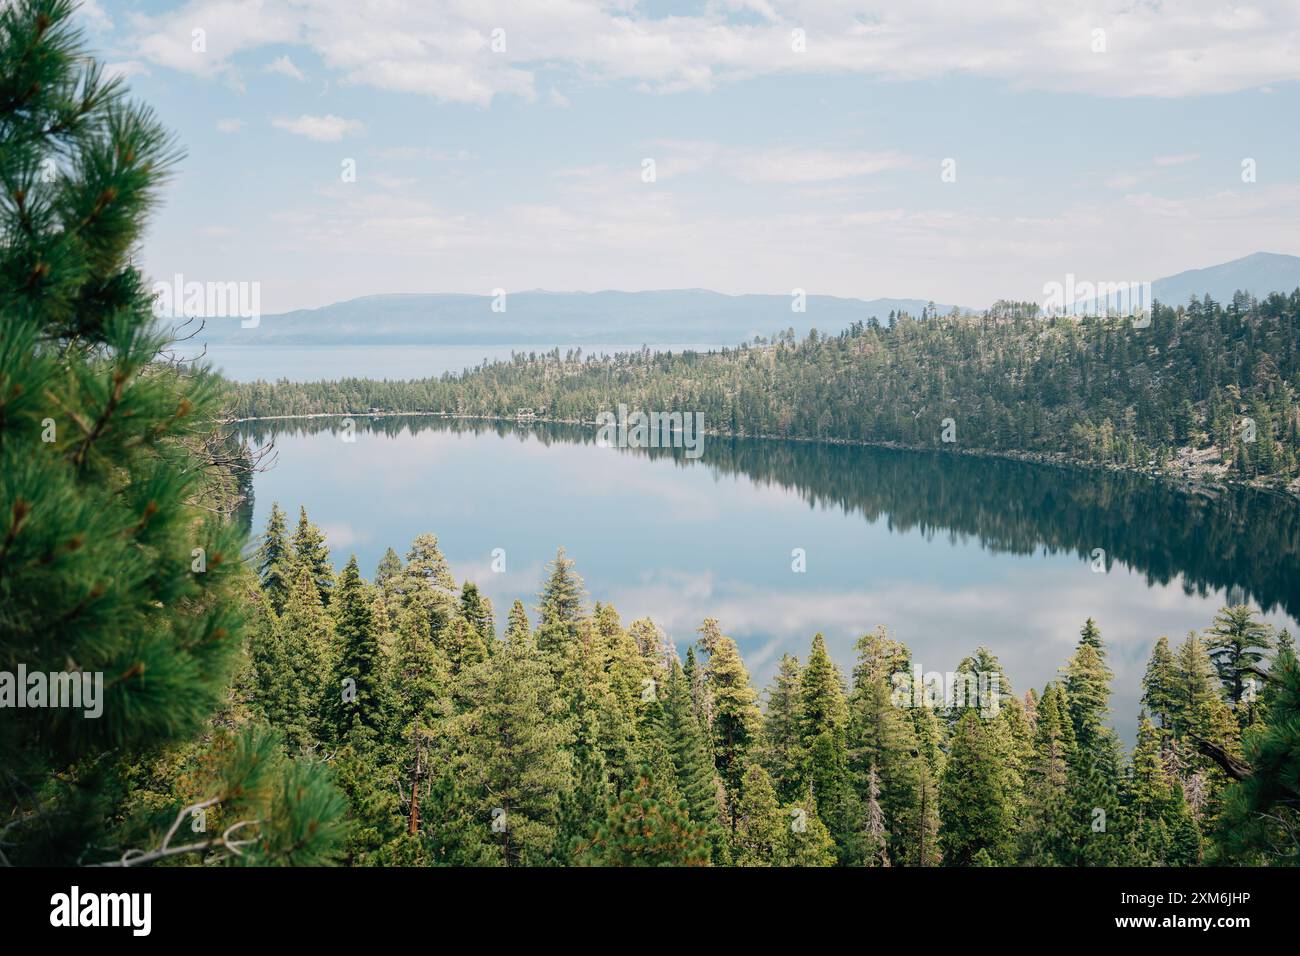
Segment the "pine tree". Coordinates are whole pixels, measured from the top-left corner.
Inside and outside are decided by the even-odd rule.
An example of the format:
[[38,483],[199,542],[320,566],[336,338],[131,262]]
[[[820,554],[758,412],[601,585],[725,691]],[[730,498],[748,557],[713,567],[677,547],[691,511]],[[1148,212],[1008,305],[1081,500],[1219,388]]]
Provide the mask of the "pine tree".
[[507,630],[505,636],[507,642],[517,644],[531,642],[531,629],[524,606],[521,601],[515,599],[508,616]]
[[[640,745],[641,728],[658,700],[659,688],[650,683],[649,670],[633,637],[623,628],[616,610],[611,605],[596,605],[592,626],[599,639],[598,650],[606,673],[607,705],[602,730],[607,765],[612,778],[620,789],[630,783],[637,768],[646,756]],[[711,757],[706,751],[706,757],[711,767]]]
[[1206,645],[1229,700],[1236,712],[1239,724],[1244,727],[1253,721],[1261,668],[1266,653],[1274,648],[1273,628],[1255,619],[1253,610],[1246,605],[1221,608],[1206,635]]
[[[799,740],[800,749],[807,755],[819,738],[830,740],[835,750],[842,750],[848,718],[848,712],[841,678],[826,649],[823,636],[819,633],[814,636],[807,664],[800,675]],[[839,784],[824,775],[837,771],[805,757],[804,765],[800,770],[800,781],[828,791]]]
[[975,710],[967,709],[954,729],[949,758],[940,788],[940,840],[945,866],[970,866],[976,862],[976,855],[982,850],[995,865],[1008,865],[1013,859],[1012,833],[1014,829],[1006,775],[990,720],[980,718]]
[[[661,686],[666,683],[672,664],[677,658],[671,643],[662,630],[649,618],[643,618],[630,623],[628,631],[648,669],[648,676],[654,680],[656,686]],[[684,667],[688,681],[694,689],[695,670],[693,650],[688,649],[688,659]]]
[[330,686],[334,669],[332,650],[335,645],[333,623],[321,604],[318,589],[309,568],[299,565],[297,578],[275,627],[272,645],[259,658],[261,697],[257,703],[268,722],[281,732],[291,754],[308,753],[333,736],[326,717],[335,688]]
[[[1284,629],[1277,636],[1275,651],[1269,667],[1269,675],[1274,675],[1297,661],[1295,643],[1288,630]],[[1265,714],[1269,713],[1281,692],[1281,685],[1277,680],[1265,680],[1263,689],[1260,695],[1261,708]]]
[[706,732],[700,725],[693,710],[689,687],[681,666],[675,664],[669,678],[662,703],[658,732],[663,745],[672,761],[677,791],[683,800],[693,822],[701,827],[712,847],[719,847],[721,839],[720,822],[721,813],[717,798],[717,784]]
[[831,867],[837,862],[834,840],[819,814],[814,800],[810,799],[796,801],[784,807],[784,813],[789,825],[785,828],[782,865],[794,867]]
[[545,653],[553,655],[558,659],[564,657],[578,637],[578,623],[583,615],[584,590],[582,581],[574,569],[574,562],[565,555],[564,548],[559,548],[555,558],[547,567],[547,578],[539,597],[540,621],[537,634],[537,646]]
[[354,554],[340,575],[332,608],[337,649],[338,663],[329,699],[335,739],[341,741],[358,721],[373,730],[378,728],[381,718],[380,714],[379,685],[382,678],[383,654],[375,624],[369,588],[360,576],[357,560]]
[[1196,750],[1196,741],[1204,740],[1229,750],[1235,750],[1238,731],[1223,694],[1222,686],[1205,642],[1194,632],[1190,632],[1176,653],[1177,683],[1173,698],[1172,725],[1175,739],[1191,750]]
[[684,802],[674,803],[664,797],[648,768],[643,770],[632,787],[622,792],[619,798],[610,808],[607,819],[583,854],[582,861],[605,866],[706,866],[709,861],[709,851],[703,828],[691,821]]
[[800,733],[801,715],[800,666],[797,657],[787,654],[782,657],[777,674],[769,691],[763,726],[761,761],[771,776],[779,798],[784,801],[792,799],[798,794],[801,769],[805,760]]
[[426,533],[415,537],[406,556],[406,565],[401,574],[390,587],[399,596],[404,606],[416,609],[428,619],[431,636],[436,641],[460,608],[455,580],[439,547],[436,535]]
[[1251,862],[1274,861],[1286,865],[1300,864],[1296,835],[1300,830],[1300,669],[1293,654],[1279,654],[1269,673],[1269,683],[1274,692],[1266,723],[1247,732],[1237,781],[1227,788],[1219,826],[1219,839],[1229,858]]
[[401,559],[392,547],[388,547],[377,567],[374,582],[377,588],[387,594],[390,587],[398,583],[404,570],[404,565]]
[[1030,865],[1067,865],[1073,858],[1072,848],[1077,825],[1071,811],[1069,791],[1069,767],[1073,756],[1070,744],[1073,736],[1069,731],[1068,708],[1057,685],[1048,683],[1038,700],[1033,756],[1028,765],[1026,776],[1026,819],[1021,831],[1021,858]]
[[261,587],[277,614],[282,611],[292,579],[291,565],[292,557],[287,538],[286,516],[277,503],[273,503],[266,530],[259,548],[258,557],[258,574]]
[[457,676],[470,667],[488,657],[488,645],[479,630],[463,617],[458,614],[439,632],[435,644],[450,665],[453,676]]
[[495,624],[491,600],[481,594],[473,582],[467,581],[462,585],[460,604],[460,615],[480,635],[485,648],[491,648],[496,638]]
[[813,638],[807,665],[802,672],[800,686],[800,750],[804,758],[799,775],[799,792],[812,794],[817,803],[819,815],[831,834],[842,862],[857,862],[862,853],[862,810],[858,796],[851,784],[847,746],[848,709],[840,673],[830,658],[821,633]]
[[885,822],[884,812],[879,801],[880,791],[875,765],[869,767],[866,788],[867,797],[865,809],[865,860],[869,866],[890,866],[890,860],[888,851],[889,837]]
[[916,817],[911,832],[905,835],[908,842],[897,841],[903,848],[901,855],[908,864],[920,867],[936,866],[943,862],[939,836],[940,830],[939,809],[940,805],[939,784],[941,778],[932,771],[928,763],[923,762],[919,765],[916,792]]
[[1077,856],[1073,863],[1095,864],[1112,862],[1117,842],[1111,824],[1119,809],[1117,786],[1120,770],[1119,744],[1107,722],[1112,673],[1106,663],[1104,646],[1094,622],[1090,618],[1084,625],[1075,653],[1066,665],[1064,687],[1067,710],[1074,738],[1070,747],[1070,793],[1072,797]]
[[494,655],[466,670],[458,683],[464,711],[456,718],[456,738],[462,777],[477,799],[480,825],[489,831],[499,860],[508,865],[537,865],[548,861],[557,837],[560,795],[571,788],[573,771],[564,724],[556,720],[564,707],[544,661],[531,641],[510,641]]
[[1154,647],[1142,682],[1143,690],[1142,704],[1158,719],[1158,725],[1162,731],[1170,731],[1175,701],[1177,674],[1174,656],[1167,637],[1161,636]]
[[[450,666],[434,645],[428,618],[418,607],[400,609],[397,619],[395,653],[387,671],[384,699],[387,728],[385,737],[394,742],[395,785],[403,806],[407,833],[413,838],[440,825],[438,820],[422,813],[421,799],[428,796],[437,779],[436,764],[449,764],[452,754],[446,741],[449,721],[453,708]],[[444,796],[450,798],[450,790]]]
[[787,817],[783,812],[770,777],[760,764],[753,762],[746,767],[739,790],[735,798],[735,814],[736,824],[732,842],[734,863],[739,866],[778,866],[783,864],[785,856]]
[[[334,575],[330,554],[330,550],[320,529],[309,520],[305,507],[300,507],[300,515],[298,524],[292,537],[292,563],[295,568],[307,568],[319,592],[320,601],[323,606],[328,606],[334,579]],[[297,571],[292,574],[297,578]]]
[[[700,629],[700,644],[709,656],[703,671],[713,711],[711,728],[715,766],[730,795],[738,790],[752,748],[761,732],[762,717],[757,704],[757,698],[735,642],[721,632],[715,619],[707,619]],[[734,830],[734,813],[731,824]]]
[[172,818],[130,845],[134,865],[209,851],[230,863],[325,863],[340,842],[341,801],[326,767],[279,758],[277,739],[262,727],[220,734],[208,722],[225,703],[240,660],[245,625],[241,597],[254,583],[241,558],[246,536],[230,518],[238,502],[238,480],[210,451],[229,443],[212,427],[222,416],[223,385],[206,368],[180,369],[159,359],[173,332],[155,321],[147,282],[132,262],[147,220],[180,156],[171,135],[87,54],[70,0],[15,0],[0,8],[0,504],[0,669],[103,675],[99,717],[71,708],[6,709],[0,723],[0,819],[5,819],[3,857],[13,864],[71,865],[120,859],[124,836],[113,828],[129,814],[122,804],[135,763],[206,734],[193,751],[206,765],[191,793],[215,821],[259,820],[230,834],[245,845],[239,857],[223,842],[224,826],[198,840],[161,847]]
[[[937,773],[927,766],[915,732],[917,714],[931,733],[935,759],[939,760],[939,726],[931,707],[914,705],[908,652],[904,646],[889,639],[883,629],[863,637],[857,642],[858,660],[854,670],[854,686],[849,701],[847,748],[849,765],[860,802],[870,807],[870,776],[875,773],[892,862],[902,865],[914,863],[921,845],[929,835],[930,850],[938,851],[932,835],[921,831],[934,823],[937,806],[931,805],[931,820],[922,819],[920,807],[923,783],[928,776],[932,785]],[[901,675],[897,684],[907,690],[896,698],[892,688],[894,675]]]
[[1240,729],[1224,697],[1223,688],[1205,643],[1195,632],[1190,632],[1175,653],[1177,681],[1173,698],[1172,731],[1173,750],[1181,765],[1179,771],[1189,804],[1206,830],[1211,830],[1219,809],[1220,794],[1227,781],[1222,770],[1202,752],[1203,744],[1209,744],[1229,754],[1238,755],[1240,748]]

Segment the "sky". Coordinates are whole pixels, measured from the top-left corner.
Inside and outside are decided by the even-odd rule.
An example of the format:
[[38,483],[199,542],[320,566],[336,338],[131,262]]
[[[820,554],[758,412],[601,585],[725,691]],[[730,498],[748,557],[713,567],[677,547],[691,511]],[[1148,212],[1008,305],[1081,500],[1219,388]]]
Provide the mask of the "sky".
[[1040,301],[1050,281],[1145,281],[1259,252],[1300,253],[1300,3],[1290,0],[1233,3],[1220,0],[877,0],[703,0],[86,0],[79,16],[91,48],[171,128],[186,151],[143,245],[142,264],[154,279],[260,284],[262,312],[273,313],[377,293],[700,288],[726,292],[921,298],[979,308],[1001,298]]

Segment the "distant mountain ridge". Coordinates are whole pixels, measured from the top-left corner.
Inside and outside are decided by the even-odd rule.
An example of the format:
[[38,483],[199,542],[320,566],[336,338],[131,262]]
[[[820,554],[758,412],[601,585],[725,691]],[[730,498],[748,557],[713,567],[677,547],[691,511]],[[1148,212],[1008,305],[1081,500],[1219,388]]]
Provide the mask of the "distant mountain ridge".
[[[1107,291],[1103,300],[1099,286],[1097,297],[1076,297],[1066,310],[1074,314],[1093,314],[1097,312],[1114,310],[1126,315],[1130,309],[1141,310],[1150,306],[1150,298],[1170,306],[1186,305],[1192,297],[1202,298],[1207,294],[1218,303],[1230,303],[1237,292],[1249,293],[1259,300],[1274,292],[1289,294],[1300,286],[1300,257],[1273,253],[1258,252],[1239,259],[1209,267],[1189,270],[1150,282],[1150,290],[1139,290],[1140,282],[1135,276],[1127,276],[1119,291]],[[1093,283],[1089,282],[1086,287],[1091,295]]]
[[1245,291],[1261,299],[1273,292],[1288,294],[1300,287],[1300,257],[1276,253],[1258,252],[1242,258],[1210,267],[1188,270],[1153,282],[1154,297],[1163,303],[1176,306],[1186,304],[1192,295],[1203,296],[1208,293],[1215,301],[1228,303],[1237,291]]
[[[831,333],[874,317],[885,323],[892,311],[919,315],[927,306],[945,315],[955,307],[917,298],[880,298],[868,300],[808,294],[804,311],[792,311],[792,296],[759,294],[728,295],[703,289],[649,291],[550,292],[539,289],[508,294],[504,310],[493,311],[493,296],[445,293],[372,295],[308,310],[263,316],[256,328],[243,328],[238,319],[208,319],[200,340],[210,344],[349,345],[511,345],[572,346],[593,344],[624,345],[735,345],[759,335],[767,337],[791,327],[802,337],[812,328]],[[1227,303],[1238,290],[1261,298],[1272,292],[1289,293],[1300,286],[1300,257],[1260,252],[1219,265],[1186,271],[1151,282],[1153,298],[1170,305],[1184,305],[1193,294]]]
[[770,336],[791,327],[802,337],[812,327],[834,333],[856,321],[877,317],[884,323],[892,312],[905,311],[917,315],[928,306],[947,314],[953,307],[916,299],[883,298],[867,300],[808,294],[803,312],[792,311],[793,296],[752,294],[734,296],[701,289],[640,291],[554,292],[535,290],[507,294],[504,311],[493,311],[493,296],[460,294],[396,294],[368,296],[315,309],[263,316],[256,328],[242,328],[237,319],[208,319],[200,339],[211,344],[354,344],[496,344],[577,345],[591,343],[634,346],[676,344],[736,345],[757,335]]

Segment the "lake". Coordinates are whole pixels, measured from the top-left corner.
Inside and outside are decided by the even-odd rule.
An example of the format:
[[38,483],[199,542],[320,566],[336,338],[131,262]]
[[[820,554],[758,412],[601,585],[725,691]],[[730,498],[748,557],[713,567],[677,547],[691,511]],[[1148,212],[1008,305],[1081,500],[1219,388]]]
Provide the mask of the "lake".
[[[580,346],[572,343],[565,345],[371,345],[353,346],[331,345],[211,345],[204,349],[182,343],[175,350],[184,358],[194,358],[200,354],[227,378],[239,382],[288,380],[295,382],[357,378],[405,380],[440,376],[448,372],[456,373],[488,361],[509,360],[513,352],[543,354],[558,346],[562,353]],[[637,350],[641,346],[626,344],[584,344],[580,345],[584,354],[610,354]],[[650,347],[651,351],[707,351],[721,346],[704,344],[670,344]]]
[[[810,638],[819,630],[846,676],[851,671],[855,638],[883,623],[925,671],[950,671],[981,643],[998,655],[1017,694],[1052,679],[1071,653],[1085,618],[1098,621],[1115,675],[1111,715],[1127,746],[1133,745],[1143,669],[1155,638],[1205,629],[1228,597],[1261,606],[1268,622],[1296,631],[1300,605],[1300,509],[1280,498],[1244,490],[1192,497],[1144,478],[942,453],[706,437],[698,460],[671,449],[635,450],[599,447],[592,428],[466,422],[432,417],[357,418],[354,442],[343,441],[336,419],[245,423],[249,440],[275,443],[275,463],[255,478],[252,520],[260,532],[274,500],[296,517],[300,503],[326,532],[338,567],[355,552],[368,578],[389,545],[403,555],[417,533],[435,532],[459,580],[472,579],[493,599],[499,626],[516,597],[532,609],[545,564],[562,544],[576,563],[592,599],[614,604],[625,622],[649,615],[672,637],[683,656],[703,618],[713,616],[738,642],[757,687],[765,688],[784,652],[806,658]],[[490,569],[496,547],[507,553],[504,573]],[[806,553],[806,572],[792,571],[793,550]]]

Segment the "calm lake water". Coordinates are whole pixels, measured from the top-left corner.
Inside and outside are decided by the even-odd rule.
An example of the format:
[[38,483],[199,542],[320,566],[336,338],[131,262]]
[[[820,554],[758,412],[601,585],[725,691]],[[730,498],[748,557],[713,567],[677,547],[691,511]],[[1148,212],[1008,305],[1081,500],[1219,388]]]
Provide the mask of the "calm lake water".
[[[339,379],[348,377],[403,380],[440,376],[447,372],[460,372],[486,361],[509,360],[513,352],[546,354],[556,345],[380,345],[358,346],[213,345],[207,348],[204,357],[229,379],[241,382],[285,379],[296,382]],[[583,354],[610,354],[637,350],[638,345],[582,344]],[[701,344],[651,346],[652,351],[710,350],[721,346]],[[177,349],[184,357],[193,358],[201,351],[198,347],[188,348],[182,346]],[[580,346],[572,344],[558,346],[562,353]]]
[[[820,630],[845,674],[851,670],[855,638],[881,624],[910,647],[922,670],[949,671],[981,643],[998,655],[1017,694],[1052,679],[1070,654],[1086,617],[1098,620],[1115,674],[1112,721],[1131,747],[1145,662],[1156,637],[1204,629],[1229,596],[1264,608],[1268,622],[1296,630],[1300,606],[1300,509],[1274,497],[1236,490],[1216,497],[1186,496],[1144,479],[945,454],[706,437],[702,458],[691,460],[672,450],[634,451],[598,447],[592,429],[457,422],[435,418],[358,419],[354,443],[342,441],[335,420],[248,424],[255,442],[274,438],[276,463],[256,478],[253,520],[260,531],[275,500],[295,517],[300,503],[325,530],[339,567],[355,552],[368,578],[388,545],[403,554],[417,533],[435,532],[458,578],[475,580],[494,602],[499,625],[516,597],[532,609],[545,564],[562,544],[576,561],[592,599],[613,603],[626,622],[650,615],[685,652],[702,620],[711,615],[738,641],[757,687],[766,686],[783,652],[805,658],[812,635]],[[490,570],[494,548],[506,550],[505,573]],[[806,551],[806,573],[791,571],[794,548]],[[1107,568],[1092,571],[1094,549],[1104,550]]]

